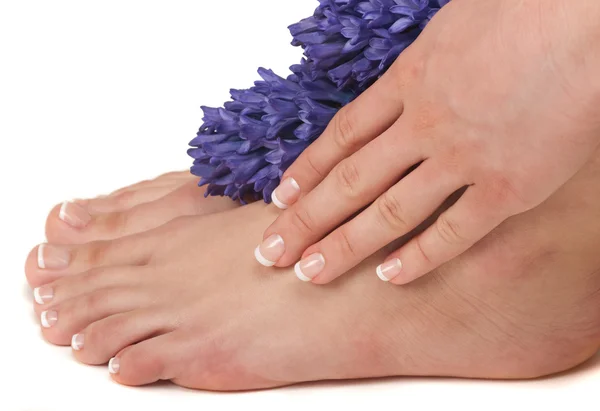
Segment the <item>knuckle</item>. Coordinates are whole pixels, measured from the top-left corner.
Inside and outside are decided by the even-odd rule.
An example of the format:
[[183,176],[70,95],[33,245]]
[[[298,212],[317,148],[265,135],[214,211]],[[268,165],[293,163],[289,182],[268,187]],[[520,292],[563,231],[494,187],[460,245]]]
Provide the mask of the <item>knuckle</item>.
[[290,220],[291,226],[295,228],[301,235],[312,235],[314,232],[314,224],[311,217],[307,210],[303,207],[297,207],[292,209],[290,215]]
[[417,236],[415,239],[415,246],[420,255],[427,265],[433,265],[433,261],[432,259],[425,250],[421,242],[422,238],[421,236]]
[[82,312],[92,312],[97,313],[103,311],[103,308],[106,304],[108,295],[102,290],[100,290],[87,294],[79,300],[73,304],[79,308],[71,307],[76,310]]
[[[309,170],[321,180],[325,178],[326,177],[326,173],[319,167],[313,157],[313,151],[309,148],[303,153],[304,155],[304,162]],[[292,167],[294,166],[293,164]],[[288,172],[289,174],[289,169]]]
[[[110,242],[106,241],[96,241],[87,245],[87,250],[84,254],[85,263],[89,266],[98,266],[102,265],[106,262],[110,247]],[[76,258],[79,256],[75,256]],[[78,251],[75,252],[78,253]]]
[[355,197],[359,192],[360,175],[357,167],[354,161],[347,159],[340,163],[336,168],[334,172],[335,179],[337,186],[347,197]]
[[331,241],[336,245],[336,247],[343,258],[349,258],[354,257],[357,255],[353,245],[348,235],[343,228],[336,230],[332,235]]
[[106,215],[103,219],[102,224],[105,231],[118,233],[122,231],[126,226],[128,220],[128,216],[127,212],[114,212]]
[[398,199],[388,191],[381,196],[377,202],[378,211],[385,225],[392,228],[394,231],[401,232],[409,231],[410,229],[407,219]]
[[351,116],[349,112],[350,111],[349,106],[346,106],[338,111],[338,112],[332,121],[334,141],[336,145],[345,150],[353,148],[357,143],[357,137],[355,131],[355,127]]
[[462,244],[466,242],[466,239],[462,235],[460,230],[460,226],[445,215],[445,214],[441,214],[436,221],[436,228],[440,238],[446,243],[454,245],[457,244]]
[[115,204],[119,206],[127,206],[132,200],[135,194],[135,191],[125,191],[115,195],[114,200]]
[[123,316],[115,316],[115,318],[111,318],[110,321],[104,321],[93,323],[86,328],[83,332],[85,336],[86,341],[90,347],[102,347],[110,344],[111,339],[120,331],[127,328],[130,325]]
[[86,290],[90,288],[95,289],[99,289],[108,284],[111,284],[123,277],[118,270],[116,270],[104,267],[97,267],[76,276],[76,280],[68,282],[69,285],[72,290]]

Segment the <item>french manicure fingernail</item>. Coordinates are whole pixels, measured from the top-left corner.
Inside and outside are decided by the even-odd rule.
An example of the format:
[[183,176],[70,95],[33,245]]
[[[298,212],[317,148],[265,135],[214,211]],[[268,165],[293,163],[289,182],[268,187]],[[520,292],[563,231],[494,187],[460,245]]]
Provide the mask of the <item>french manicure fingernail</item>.
[[59,213],[59,218],[66,223],[75,228],[82,228],[86,226],[91,221],[91,217],[89,213],[81,205],[76,203],[72,201],[65,201],[61,206]]
[[275,265],[278,260],[282,257],[285,251],[285,244],[283,239],[280,235],[274,234],[269,237],[262,242],[255,250],[255,257],[258,262],[263,265],[269,267]]
[[120,362],[118,358],[114,357],[110,359],[108,366],[109,373],[115,375],[113,374],[118,374],[120,370]]
[[300,188],[298,184],[295,179],[290,177],[284,180],[273,192],[271,197],[273,202],[278,208],[282,209],[286,209],[295,202],[296,202],[300,194]]
[[35,288],[33,292],[34,296],[34,299],[37,304],[42,305],[46,304],[52,300],[53,298],[53,289],[50,287],[44,286],[46,287],[39,287]]
[[319,253],[315,253],[296,263],[294,270],[296,275],[301,281],[306,282],[310,282],[322,271],[325,266],[325,259],[323,255]]
[[84,335],[82,334],[74,334],[71,341],[71,346],[73,350],[78,351],[82,350],[84,346]]
[[41,313],[41,325],[45,328],[50,328],[55,325],[58,319],[58,315],[56,311],[45,311]]
[[388,282],[392,280],[399,275],[402,269],[402,264],[400,259],[396,258],[383,263],[378,266],[376,270],[377,276],[383,281]]
[[63,269],[68,267],[71,257],[69,251],[64,248],[51,245],[45,243],[38,246],[37,257],[38,267],[41,269]]

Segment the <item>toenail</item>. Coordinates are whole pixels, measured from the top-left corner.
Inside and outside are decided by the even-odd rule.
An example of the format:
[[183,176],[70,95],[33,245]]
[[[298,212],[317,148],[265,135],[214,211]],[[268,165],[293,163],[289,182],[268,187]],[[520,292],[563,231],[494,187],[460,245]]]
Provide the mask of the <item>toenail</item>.
[[68,267],[70,260],[71,256],[69,251],[63,248],[47,244],[39,244],[37,252],[37,257],[38,267],[41,269],[63,269]]
[[78,228],[82,228],[86,226],[91,221],[91,217],[89,213],[80,205],[72,201],[67,201],[62,204],[59,214],[59,218],[66,223],[73,227]]
[[269,237],[262,242],[255,250],[255,257],[258,262],[263,265],[269,267],[273,266],[283,255],[285,251],[285,246],[284,241],[282,237],[276,234]]
[[115,375],[113,374],[118,374],[120,369],[120,362],[118,358],[115,357],[110,359],[108,366],[109,373]]
[[58,316],[56,311],[45,311],[41,313],[41,325],[45,328],[50,328],[55,325],[58,319]]
[[392,280],[399,275],[402,269],[402,264],[400,259],[396,258],[382,264],[377,267],[376,272],[378,277],[383,281],[388,282]]
[[78,351],[82,350],[84,346],[84,335],[82,334],[74,334],[71,341],[71,346],[73,350]]
[[291,178],[287,178],[274,190],[271,196],[272,201],[278,208],[282,209],[286,209],[292,204],[297,201],[300,194],[300,188],[298,184],[295,179]]
[[309,282],[313,280],[319,273],[321,273],[325,266],[325,259],[323,255],[319,253],[315,253],[300,261],[295,265],[294,270],[297,277],[304,282]]
[[33,293],[35,302],[40,305],[42,305],[46,304],[52,300],[54,295],[53,293],[53,289],[50,287],[44,286],[46,287],[39,287],[34,289]]

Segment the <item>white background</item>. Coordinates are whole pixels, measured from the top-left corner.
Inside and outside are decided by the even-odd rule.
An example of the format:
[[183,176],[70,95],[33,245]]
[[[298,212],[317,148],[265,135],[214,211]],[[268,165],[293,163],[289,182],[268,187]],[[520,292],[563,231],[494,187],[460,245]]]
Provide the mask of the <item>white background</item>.
[[300,50],[292,48],[286,26],[312,13],[317,0],[75,1],[0,1],[0,176],[1,180],[0,239],[1,274],[0,313],[0,410],[125,410],[135,407],[146,410],[281,409],[349,409],[370,407],[412,410],[460,407],[464,410],[525,409],[600,409],[597,393],[600,385],[600,357],[566,375],[530,382],[493,382],[404,378],[365,382],[315,384],[254,393],[222,394],[188,391],[168,384],[138,389],[122,387],[110,381],[105,367],[87,367],[72,360],[70,349],[51,346],[41,339],[37,320],[32,314],[30,293],[23,276],[23,262],[29,250],[43,239],[45,215],[53,205],[68,198],[93,196],[168,171],[186,169],[191,163],[185,151],[201,122],[200,104],[219,105],[228,98],[228,88],[247,88],[257,77],[256,68],[262,65],[284,75],[289,65],[300,61]]

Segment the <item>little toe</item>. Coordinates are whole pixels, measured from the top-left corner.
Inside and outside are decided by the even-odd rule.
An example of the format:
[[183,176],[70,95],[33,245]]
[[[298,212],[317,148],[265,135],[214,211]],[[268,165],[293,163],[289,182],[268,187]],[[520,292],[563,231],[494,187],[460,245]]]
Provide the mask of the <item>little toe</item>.
[[43,334],[46,340],[56,345],[71,345],[72,337],[91,324],[110,316],[134,310],[143,307],[148,307],[152,304],[152,300],[147,293],[136,287],[128,287],[121,286],[99,289],[92,292],[80,295],[68,300],[52,304],[45,310],[40,313],[40,320]]
[[190,351],[186,349],[188,342],[177,330],[158,336],[128,347],[123,350],[109,361],[108,370],[114,380],[123,385],[136,386],[148,385],[161,380],[171,380],[177,378],[183,370],[184,363],[191,361],[188,357]]
[[25,266],[25,272],[28,283],[33,287],[47,284],[65,276],[78,274],[99,267],[130,265],[134,266],[145,265],[154,251],[156,238],[148,233],[144,233],[111,240],[97,241],[78,245],[40,244],[32,249],[27,258]]
[[149,338],[168,333],[174,328],[174,324],[169,324],[169,320],[156,309],[142,309],[129,312],[113,315],[91,324],[83,330],[72,337],[71,344],[77,359],[83,363],[93,365],[105,364],[118,353],[127,347]]

